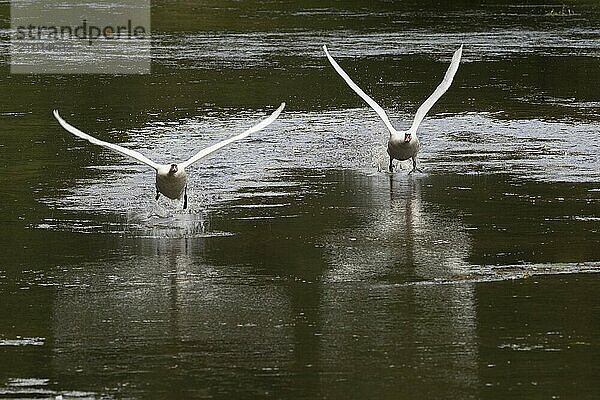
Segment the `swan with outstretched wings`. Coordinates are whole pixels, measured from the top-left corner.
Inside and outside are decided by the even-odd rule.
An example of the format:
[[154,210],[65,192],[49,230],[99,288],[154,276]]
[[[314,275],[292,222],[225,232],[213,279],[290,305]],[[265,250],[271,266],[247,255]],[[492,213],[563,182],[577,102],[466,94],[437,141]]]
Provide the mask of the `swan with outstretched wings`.
[[390,159],[389,170],[393,173],[393,160],[396,159],[400,161],[412,159],[413,163],[413,168],[409,173],[421,170],[417,168],[416,156],[420,148],[420,143],[417,136],[417,130],[427,113],[437,101],[449,88],[458,69],[462,54],[463,45],[454,52],[450,65],[442,81],[435,90],[419,108],[416,113],[409,131],[398,131],[392,125],[385,111],[355,83],[333,58],[324,44],[323,48],[329,61],[336,71],[345,81],[379,116],[383,121],[390,133],[388,144],[388,152]]
[[243,132],[217,143],[202,150],[186,161],[179,163],[163,164],[159,164],[153,161],[136,151],[111,143],[97,139],[69,124],[59,115],[58,110],[54,110],[53,114],[61,126],[72,134],[88,141],[91,143],[104,147],[133,158],[142,163],[154,169],[156,173],[156,199],[158,200],[160,193],[172,200],[184,198],[183,209],[187,208],[187,174],[185,170],[189,166],[212,153],[233,142],[244,138],[251,134],[261,130],[275,121],[284,108],[286,103],[282,103],[279,108],[272,113],[269,117]]

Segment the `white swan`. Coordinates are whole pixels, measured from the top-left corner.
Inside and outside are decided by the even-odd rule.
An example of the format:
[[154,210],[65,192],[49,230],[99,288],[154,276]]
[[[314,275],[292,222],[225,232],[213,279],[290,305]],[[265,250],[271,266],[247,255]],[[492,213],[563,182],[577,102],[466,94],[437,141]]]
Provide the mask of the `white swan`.
[[416,133],[419,126],[427,113],[441,96],[448,90],[458,69],[462,53],[463,46],[456,50],[453,56],[449,67],[441,83],[423,104],[419,107],[414,118],[412,125],[409,130],[404,132],[396,130],[391,124],[387,115],[384,110],[359,87],[353,81],[331,56],[328,51],[325,45],[323,47],[329,61],[337,72],[346,82],[367,104],[373,108],[384,122],[390,133],[387,151],[390,157],[389,171],[393,173],[393,160],[396,159],[402,161],[412,158],[413,164],[413,168],[409,173],[413,172],[416,170],[422,172],[417,167],[416,157],[420,147],[420,144]]
[[279,108],[272,113],[269,117],[244,132],[217,143],[200,151],[188,160],[177,164],[173,163],[164,165],[156,163],[138,152],[118,145],[97,139],[81,131],[68,123],[61,118],[57,110],[53,111],[54,116],[63,128],[73,134],[94,144],[102,146],[131,157],[152,168],[156,171],[156,199],[158,200],[160,193],[171,199],[179,199],[183,196],[184,200],[183,209],[187,208],[187,176],[185,168],[217,150],[233,142],[244,138],[251,134],[264,128],[276,120],[276,119],[285,107],[285,103],[282,103]]

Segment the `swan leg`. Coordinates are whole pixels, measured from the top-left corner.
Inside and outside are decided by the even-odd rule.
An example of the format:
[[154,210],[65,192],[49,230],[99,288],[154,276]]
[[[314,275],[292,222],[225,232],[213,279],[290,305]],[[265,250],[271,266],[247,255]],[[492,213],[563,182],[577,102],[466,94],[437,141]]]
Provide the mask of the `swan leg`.
[[393,172],[394,170],[393,162],[393,158],[391,157],[390,156],[389,171],[389,172]]
[[413,169],[408,173],[410,174],[414,172],[414,171],[423,172],[423,170],[417,167],[417,164],[416,157],[412,157],[413,165]]
[[187,197],[187,184],[184,190],[184,200],[183,209],[186,209],[187,207],[188,198]]
[[158,200],[160,195],[159,191],[157,189],[155,200]]

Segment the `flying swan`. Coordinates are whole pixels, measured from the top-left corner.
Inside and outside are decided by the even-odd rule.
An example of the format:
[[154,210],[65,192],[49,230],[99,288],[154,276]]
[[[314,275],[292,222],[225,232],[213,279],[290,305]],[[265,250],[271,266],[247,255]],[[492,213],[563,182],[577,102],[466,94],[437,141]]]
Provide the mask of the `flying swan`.
[[57,110],[53,110],[53,115],[62,127],[74,135],[93,143],[113,150],[124,155],[129,156],[150,167],[156,171],[156,201],[161,193],[169,199],[184,199],[183,209],[187,209],[187,176],[185,168],[225,146],[233,142],[244,138],[251,134],[261,130],[274,122],[285,107],[285,103],[282,103],[269,117],[240,134],[231,137],[215,144],[202,150],[186,161],[180,163],[164,164],[158,164],[136,151],[111,143],[97,139],[79,130],[62,119]]
[[351,79],[332,57],[329,53],[325,44],[323,47],[329,61],[337,72],[346,82],[368,105],[372,107],[383,121],[390,133],[387,151],[390,157],[389,171],[393,173],[393,160],[396,159],[400,161],[407,160],[412,158],[413,164],[413,168],[409,173],[416,171],[422,172],[417,166],[416,156],[420,148],[420,144],[417,135],[417,130],[427,113],[441,96],[448,90],[458,69],[462,53],[463,46],[454,52],[450,65],[441,83],[423,104],[419,107],[414,118],[412,125],[408,131],[398,131],[392,126],[386,113],[382,108],[359,87]]

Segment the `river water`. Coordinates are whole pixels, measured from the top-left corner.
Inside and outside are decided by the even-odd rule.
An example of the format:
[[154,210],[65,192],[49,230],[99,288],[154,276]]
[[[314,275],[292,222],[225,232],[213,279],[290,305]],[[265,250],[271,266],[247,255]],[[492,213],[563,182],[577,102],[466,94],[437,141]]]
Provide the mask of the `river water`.
[[[483,6],[429,2],[317,3],[155,1],[152,8],[153,56],[151,75],[10,75],[7,33],[1,44],[0,153],[0,398],[327,398],[336,399],[461,398],[597,398],[600,388],[600,305],[597,300],[600,265],[600,7],[592,0],[572,2],[570,15],[560,15],[563,3],[514,6],[495,1]],[[284,102],[288,104],[282,116],[268,128],[190,168],[190,209],[164,199],[154,202],[153,173],[141,165],[71,136],[57,125],[50,112],[56,108],[70,122],[93,135],[137,149],[158,162],[183,161],[203,147],[250,127]],[[464,43],[463,60],[452,86],[432,110],[420,128],[422,174],[407,175],[409,164],[392,174],[385,172],[386,127],[332,70],[321,49],[323,43],[362,88],[387,110],[398,128],[409,127],[413,113],[441,80],[453,51]],[[0,3],[3,26],[9,25],[9,4]]]

